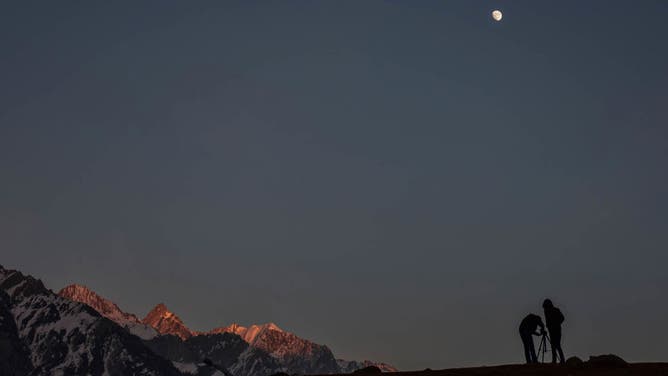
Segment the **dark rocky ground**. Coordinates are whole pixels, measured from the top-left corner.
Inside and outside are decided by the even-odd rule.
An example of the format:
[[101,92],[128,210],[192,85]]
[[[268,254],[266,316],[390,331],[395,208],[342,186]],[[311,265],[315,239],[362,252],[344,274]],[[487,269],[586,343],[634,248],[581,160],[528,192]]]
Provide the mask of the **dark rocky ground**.
[[532,375],[549,376],[617,376],[636,375],[643,376],[648,375],[668,376],[668,363],[646,363],[642,364],[631,364],[625,367],[579,367],[561,366],[548,364],[530,365],[511,365],[488,367],[443,370],[433,371],[409,372],[403,372],[392,375],[395,376],[528,376]]
[[[391,373],[391,376],[531,376],[535,375],[540,376],[652,376],[668,376],[668,363],[636,363],[628,364],[624,362],[619,363],[612,359],[603,358],[578,364],[566,365],[539,364],[533,365],[509,365],[482,367],[438,370],[429,370],[409,372],[401,372]],[[361,376],[381,375],[370,370],[370,372],[357,374]]]

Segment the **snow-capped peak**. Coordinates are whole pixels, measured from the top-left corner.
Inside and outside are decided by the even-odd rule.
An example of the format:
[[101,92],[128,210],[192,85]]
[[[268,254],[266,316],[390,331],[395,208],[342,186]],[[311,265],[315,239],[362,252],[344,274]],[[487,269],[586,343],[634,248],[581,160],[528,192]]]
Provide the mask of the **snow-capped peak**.
[[326,346],[317,344],[299,337],[283,330],[274,323],[270,322],[264,324],[245,327],[235,323],[228,326],[214,329],[211,334],[223,333],[227,332],[237,334],[253,348],[261,350],[277,360],[284,369],[303,374],[325,374],[338,373],[340,369],[330,349]]
[[167,309],[167,308],[162,302],[153,308],[142,321],[145,324],[149,325],[157,330],[161,334],[169,334],[178,336],[184,340],[193,336],[193,332],[188,329],[179,317]]
[[136,324],[140,323],[139,319],[134,315],[123,311],[114,303],[102,297],[87,287],[79,284],[72,284],[60,290],[57,294],[70,300],[83,303],[93,308],[102,315],[122,325],[130,323]]
[[278,331],[282,332],[284,331],[275,324],[270,322],[271,323],[264,324],[263,327],[265,329]]
[[222,327],[214,329],[210,332],[211,334],[224,333],[226,332],[236,334],[243,338],[248,344],[253,344],[258,336],[262,333],[266,331],[275,331],[283,333],[284,331],[275,324],[271,322],[266,324],[258,325],[252,325],[249,327],[245,327],[238,324],[234,323],[226,327]]
[[151,327],[142,323],[135,315],[123,311],[113,302],[102,297],[87,287],[79,284],[72,284],[60,290],[58,295],[67,299],[85,304],[89,306],[105,317],[124,327],[132,333],[143,339],[149,339],[157,336],[157,331]]
[[[4,322],[8,321],[13,324],[9,328],[5,324],[0,330],[3,342],[2,358],[7,359],[5,355],[16,356],[16,360],[6,364],[0,361],[0,374],[43,374],[56,375],[73,374],[82,375],[86,374],[171,375],[181,375],[170,362],[156,355],[138,338],[127,333],[127,331],[103,316],[91,306],[57,295],[45,288],[38,280],[14,270],[6,270],[0,266],[0,319]],[[70,292],[75,296],[91,298],[81,286],[73,286]]]

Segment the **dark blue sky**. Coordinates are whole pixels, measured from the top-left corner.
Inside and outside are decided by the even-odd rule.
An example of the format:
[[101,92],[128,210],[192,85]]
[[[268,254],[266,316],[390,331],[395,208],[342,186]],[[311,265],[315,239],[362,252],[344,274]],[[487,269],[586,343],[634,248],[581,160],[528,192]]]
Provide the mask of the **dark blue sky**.
[[[549,296],[567,314],[564,345],[567,356],[614,352],[630,360],[665,360],[668,275],[668,152],[668,1],[447,1],[347,1],[231,2],[149,1],[13,2],[0,5],[0,263],[39,276],[54,290],[73,282],[85,284],[141,316],[155,304],[163,301],[194,329],[202,330],[235,321],[244,324],[269,321],[328,346],[340,357],[384,360],[406,370],[522,361],[521,343],[516,332],[520,319]],[[505,12],[502,23],[491,22],[490,12],[497,7]]]

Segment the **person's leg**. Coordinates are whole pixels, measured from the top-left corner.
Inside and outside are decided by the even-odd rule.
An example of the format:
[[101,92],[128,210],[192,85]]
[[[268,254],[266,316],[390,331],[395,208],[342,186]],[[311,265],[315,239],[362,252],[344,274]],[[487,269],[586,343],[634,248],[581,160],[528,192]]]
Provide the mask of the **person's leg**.
[[530,334],[529,333],[527,340],[528,338],[528,342],[530,353],[531,359],[531,363],[536,363],[538,362],[534,344],[533,336]]
[[532,363],[531,351],[530,350],[531,336],[521,332],[520,335],[522,340],[526,362],[528,364]]
[[558,332],[558,337],[556,343],[556,349],[559,355],[560,361],[562,364],[565,363],[565,359],[562,348],[561,344],[562,340],[562,336],[561,331],[560,329]]
[[550,334],[550,340],[552,359],[552,364],[556,363],[557,352],[556,349],[558,346],[558,337],[555,332],[550,331],[549,336]]
[[561,346],[561,330],[557,329],[550,332],[551,345],[552,349],[552,363],[556,363],[557,356],[559,356],[560,362],[564,364],[565,360]]
[[559,344],[558,350],[560,358],[560,362],[561,364],[565,364],[565,359],[563,351],[561,347],[561,344]]

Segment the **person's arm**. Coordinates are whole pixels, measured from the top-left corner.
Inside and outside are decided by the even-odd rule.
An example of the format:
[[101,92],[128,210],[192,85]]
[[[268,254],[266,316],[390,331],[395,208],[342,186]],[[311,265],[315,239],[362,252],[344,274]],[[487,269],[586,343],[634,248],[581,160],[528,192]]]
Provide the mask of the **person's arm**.
[[540,337],[545,331],[545,327],[543,323],[541,318],[539,316],[537,323],[540,328],[540,331],[535,333],[533,334]]

